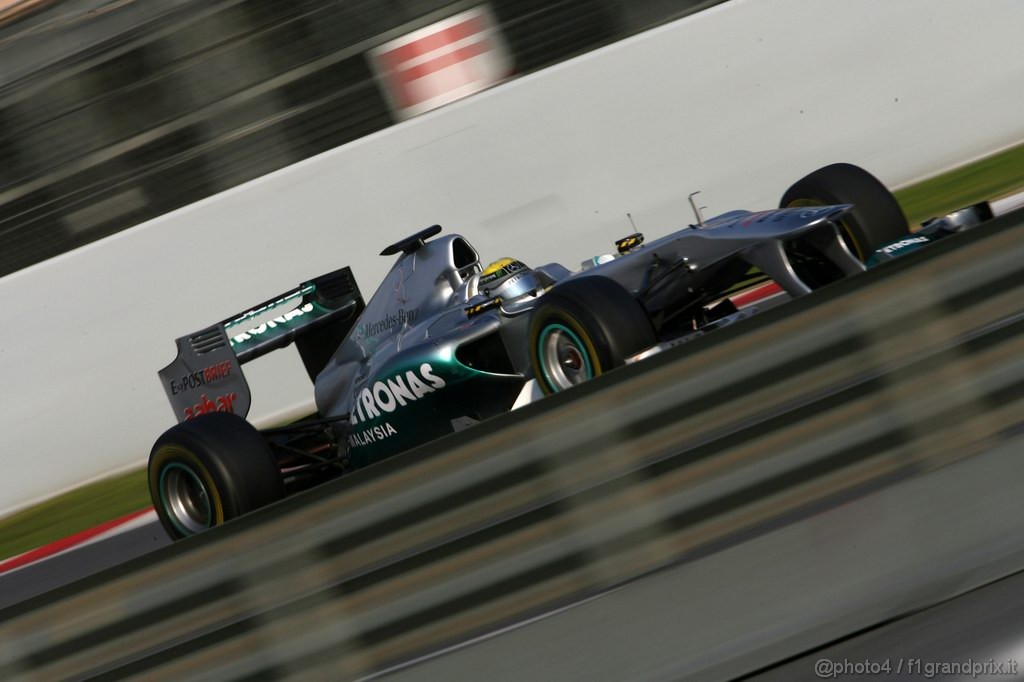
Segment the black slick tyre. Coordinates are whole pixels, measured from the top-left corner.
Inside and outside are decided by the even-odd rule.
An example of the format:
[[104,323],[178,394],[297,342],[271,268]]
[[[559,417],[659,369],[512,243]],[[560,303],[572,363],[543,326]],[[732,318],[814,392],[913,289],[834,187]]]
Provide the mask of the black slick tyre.
[[906,218],[892,193],[876,178],[860,167],[846,163],[837,163],[818,169],[796,182],[783,194],[780,204],[781,208],[843,204],[853,204],[853,209],[841,219],[840,228],[853,253],[863,261],[870,257],[875,250],[888,243],[906,236],[909,231]]
[[274,502],[283,496],[283,487],[278,466],[269,446],[257,430],[242,418],[230,413],[211,413],[170,427],[154,444],[149,460],[148,475],[150,494],[162,525],[173,539],[187,537]]
[[602,276],[585,276],[559,284],[544,296],[531,317],[528,335],[531,367],[543,392],[548,394],[564,390],[622,365],[626,358],[655,344],[657,339],[650,319],[643,307],[618,283]]

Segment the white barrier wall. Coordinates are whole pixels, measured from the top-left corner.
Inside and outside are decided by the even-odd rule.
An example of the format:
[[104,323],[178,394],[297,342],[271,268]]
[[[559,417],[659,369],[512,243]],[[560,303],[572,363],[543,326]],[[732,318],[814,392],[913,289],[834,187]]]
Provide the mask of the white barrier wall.
[[[626,210],[650,237],[692,222],[685,195],[699,189],[708,215],[734,208],[770,208],[791,181],[820,165],[841,160],[864,165],[893,187],[1024,139],[1024,51],[1017,33],[1024,24],[1024,4],[1013,0],[859,0],[735,0],[446,107],[0,280],[0,375],[3,379],[0,514],[119,468],[145,463],[152,441],[175,421],[155,372],[174,357],[174,339],[341,265],[351,265],[367,297],[391,262],[375,255],[388,243],[435,222],[466,235],[486,260],[511,254],[535,265],[556,259],[572,266],[629,231]],[[288,350],[246,367],[254,393],[253,421],[311,400],[311,389],[295,353]]]

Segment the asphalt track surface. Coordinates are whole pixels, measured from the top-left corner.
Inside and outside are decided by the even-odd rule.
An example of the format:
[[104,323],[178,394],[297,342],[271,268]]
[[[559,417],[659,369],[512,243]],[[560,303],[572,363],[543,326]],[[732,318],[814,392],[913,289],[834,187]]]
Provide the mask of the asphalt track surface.
[[158,521],[154,521],[72,549],[0,575],[0,609],[68,584],[121,564],[172,543]]
[[947,601],[786,662],[761,673],[743,678],[758,682],[788,682],[792,680],[834,679],[839,680],[987,680],[991,682],[1024,679],[1024,572],[1020,572]]

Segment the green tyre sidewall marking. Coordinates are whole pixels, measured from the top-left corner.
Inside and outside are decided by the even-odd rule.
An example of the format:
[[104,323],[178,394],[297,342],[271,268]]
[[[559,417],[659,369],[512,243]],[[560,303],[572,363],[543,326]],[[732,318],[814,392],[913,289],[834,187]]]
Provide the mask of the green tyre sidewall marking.
[[541,367],[542,374],[551,391],[557,392],[565,389],[555,385],[548,367],[546,366],[545,359],[544,345],[550,335],[556,331],[564,332],[576,343],[577,347],[582,353],[586,369],[586,380],[593,379],[594,374],[589,351],[589,344],[584,343],[577,333],[563,324],[555,322],[546,324],[538,335],[537,350],[538,361]]
[[167,512],[168,517],[172,524],[182,535],[187,536],[194,533],[180,525],[176,514],[171,512],[171,507],[167,498],[165,479],[170,470],[180,470],[199,485],[207,494],[206,514],[205,527],[210,529],[213,517],[210,502],[211,493],[198,475],[190,468],[178,462],[171,462],[161,468],[159,479],[159,489],[161,505]]
[[160,500],[162,515],[167,518],[178,533],[183,537],[192,536],[192,532],[182,529],[168,506],[164,485],[164,476],[168,468],[180,468],[199,481],[207,493],[208,511],[210,519],[208,527],[224,524],[224,507],[220,492],[209,471],[194,453],[178,445],[166,444],[156,453],[151,468],[150,482],[151,494],[154,488],[158,495],[152,497]]

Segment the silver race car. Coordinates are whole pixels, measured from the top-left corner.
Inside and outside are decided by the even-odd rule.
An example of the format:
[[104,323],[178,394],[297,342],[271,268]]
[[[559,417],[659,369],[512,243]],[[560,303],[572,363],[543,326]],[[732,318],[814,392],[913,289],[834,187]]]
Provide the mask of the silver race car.
[[[557,263],[531,268],[511,257],[485,264],[462,235],[441,236],[437,225],[383,249],[382,256],[398,256],[392,268],[366,305],[348,267],[323,275],[243,313],[177,340],[178,357],[158,373],[179,422],[156,440],[149,462],[149,486],[161,522],[174,539],[192,535],[317,483],[373,463],[504,412],[544,394],[565,390],[606,372],[825,285],[990,217],[983,204],[951,215],[912,235],[891,192],[864,169],[837,163],[809,174],[784,193],[780,208],[761,212],[732,211],[688,226],[649,242],[638,232],[617,241],[615,252],[587,260],[575,272]],[[295,342],[313,384],[317,414],[292,425],[259,431],[245,421],[251,399],[241,364]]]

